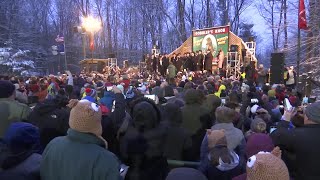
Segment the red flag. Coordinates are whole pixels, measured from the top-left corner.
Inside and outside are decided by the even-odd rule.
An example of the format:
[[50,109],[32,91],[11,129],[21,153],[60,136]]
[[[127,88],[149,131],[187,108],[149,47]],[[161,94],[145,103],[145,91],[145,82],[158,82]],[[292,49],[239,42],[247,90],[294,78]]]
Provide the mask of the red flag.
[[307,25],[306,12],[304,0],[299,0],[299,7],[298,22],[298,27],[299,29],[303,29],[306,30],[308,28]]
[[90,38],[89,45],[91,47],[89,47],[91,51],[94,51],[94,38],[93,33],[91,36],[90,34]]

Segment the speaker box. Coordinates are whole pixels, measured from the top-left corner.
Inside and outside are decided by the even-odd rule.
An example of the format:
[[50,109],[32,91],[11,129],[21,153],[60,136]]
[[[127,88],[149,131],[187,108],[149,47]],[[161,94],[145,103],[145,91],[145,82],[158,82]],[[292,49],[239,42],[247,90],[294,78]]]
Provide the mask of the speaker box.
[[114,53],[107,53],[107,58],[116,58],[116,54]]
[[239,46],[237,45],[231,45],[230,48],[230,52],[238,52],[239,48]]
[[270,84],[284,84],[284,76],[285,58],[284,53],[273,53],[271,54],[270,69]]
[[97,65],[97,70],[99,73],[103,73],[103,70],[105,67],[106,66],[104,62],[98,62]]

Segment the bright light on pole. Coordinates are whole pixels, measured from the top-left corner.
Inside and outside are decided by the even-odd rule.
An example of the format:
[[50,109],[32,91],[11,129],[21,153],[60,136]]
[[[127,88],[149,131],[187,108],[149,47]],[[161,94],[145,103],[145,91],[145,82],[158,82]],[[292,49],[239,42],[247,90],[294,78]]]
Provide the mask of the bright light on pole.
[[101,22],[97,19],[93,18],[92,16],[89,16],[82,19],[82,25],[85,29],[87,31],[93,33],[99,31],[101,28]]

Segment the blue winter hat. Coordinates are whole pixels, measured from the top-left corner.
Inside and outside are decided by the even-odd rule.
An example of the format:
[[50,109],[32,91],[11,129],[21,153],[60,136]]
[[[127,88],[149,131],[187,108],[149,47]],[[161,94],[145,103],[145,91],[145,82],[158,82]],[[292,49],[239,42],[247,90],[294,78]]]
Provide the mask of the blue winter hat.
[[15,152],[19,152],[33,149],[37,151],[41,150],[40,149],[39,147],[40,143],[40,136],[39,129],[35,126],[31,124],[22,122],[15,122],[17,123],[12,123],[7,130],[4,136],[3,140],[5,144],[9,147],[11,151]]

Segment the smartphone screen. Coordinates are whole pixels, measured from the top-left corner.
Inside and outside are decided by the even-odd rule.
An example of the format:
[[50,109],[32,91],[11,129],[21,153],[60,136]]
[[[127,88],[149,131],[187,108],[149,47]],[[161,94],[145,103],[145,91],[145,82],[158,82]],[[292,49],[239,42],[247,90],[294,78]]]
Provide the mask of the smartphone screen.
[[270,134],[278,128],[274,126],[271,126],[270,129],[270,133],[269,131]]

